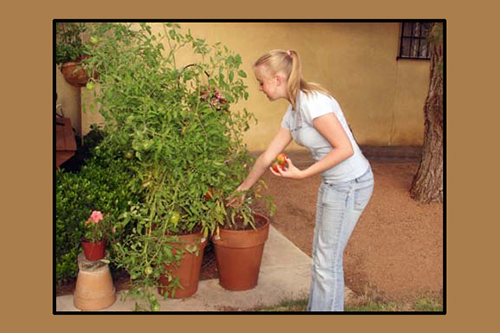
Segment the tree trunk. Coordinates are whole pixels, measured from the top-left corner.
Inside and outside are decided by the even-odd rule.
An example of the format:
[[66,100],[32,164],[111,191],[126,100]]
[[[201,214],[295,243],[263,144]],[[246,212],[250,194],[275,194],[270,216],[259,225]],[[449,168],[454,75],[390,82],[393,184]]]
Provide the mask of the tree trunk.
[[442,23],[435,23],[430,30],[430,84],[428,94],[424,108],[425,124],[424,142],[421,162],[417,173],[414,177],[410,193],[411,197],[420,203],[443,202],[443,44],[442,40],[443,28]]

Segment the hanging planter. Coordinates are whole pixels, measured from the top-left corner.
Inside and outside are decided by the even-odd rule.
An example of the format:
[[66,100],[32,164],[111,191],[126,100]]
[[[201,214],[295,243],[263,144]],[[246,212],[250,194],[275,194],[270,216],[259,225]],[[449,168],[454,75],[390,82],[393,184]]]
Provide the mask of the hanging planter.
[[270,223],[269,219],[259,214],[254,214],[256,222],[257,228],[249,230],[229,230],[221,229],[219,237],[213,237],[217,267],[219,275],[219,280],[222,287],[229,290],[238,291],[251,289],[257,286],[263,252],[265,243],[268,237]]
[[180,287],[176,289],[172,296],[171,292],[168,297],[177,298],[184,298],[189,297],[197,292],[204,251],[207,241],[201,232],[197,234],[185,235],[178,236],[179,242],[172,244],[173,250],[173,256],[175,256],[177,251],[184,250],[179,266],[175,263],[164,265],[166,271],[171,273],[170,281],[167,276],[163,275],[159,278],[160,287],[158,287],[158,291],[161,295],[165,295],[167,292],[167,286],[171,283],[171,279],[176,277],[179,278]]
[[[61,71],[66,81],[70,84],[77,87],[82,87],[86,85],[89,81],[89,77],[86,72],[80,61],[88,57],[82,57],[79,61],[73,62],[66,62],[61,65]],[[97,80],[97,72],[93,71],[92,77]]]

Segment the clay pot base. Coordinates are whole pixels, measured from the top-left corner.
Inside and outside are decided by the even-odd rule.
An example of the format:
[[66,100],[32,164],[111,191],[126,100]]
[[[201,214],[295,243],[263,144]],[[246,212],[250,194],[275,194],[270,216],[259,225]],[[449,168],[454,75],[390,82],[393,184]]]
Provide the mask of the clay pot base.
[[116,294],[108,264],[100,261],[90,261],[86,260],[82,252],[78,257],[79,272],[77,278],[74,296],[74,304],[78,309],[85,310],[100,310],[111,306],[116,300]]

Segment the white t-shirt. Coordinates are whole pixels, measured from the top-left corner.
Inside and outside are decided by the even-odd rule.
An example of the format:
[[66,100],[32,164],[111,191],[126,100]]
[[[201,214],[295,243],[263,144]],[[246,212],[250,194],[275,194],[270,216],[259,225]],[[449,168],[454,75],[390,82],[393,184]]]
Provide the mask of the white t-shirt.
[[331,144],[313,127],[313,119],[332,112],[340,122],[350,141],[354,151],[352,156],[322,173],[323,181],[330,183],[336,183],[348,181],[356,178],[362,175],[368,170],[369,164],[368,160],[364,157],[351,132],[338,102],[332,97],[315,91],[307,94],[301,91],[297,97],[297,108],[299,112],[292,111],[292,105],[289,106],[283,118],[282,127],[289,129],[295,142],[300,145],[308,148],[311,152],[314,159],[318,161],[325,157],[332,149]]

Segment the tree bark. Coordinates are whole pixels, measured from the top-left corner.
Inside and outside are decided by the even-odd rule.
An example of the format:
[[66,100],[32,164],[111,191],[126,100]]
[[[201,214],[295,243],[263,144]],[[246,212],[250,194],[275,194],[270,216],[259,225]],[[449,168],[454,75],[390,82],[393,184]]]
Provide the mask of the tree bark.
[[417,173],[414,177],[410,193],[412,198],[421,203],[443,202],[443,104],[443,38],[442,40],[443,28],[442,23],[435,23],[430,30],[429,42],[430,54],[430,82],[429,91],[424,108],[425,124],[424,142],[421,162]]

